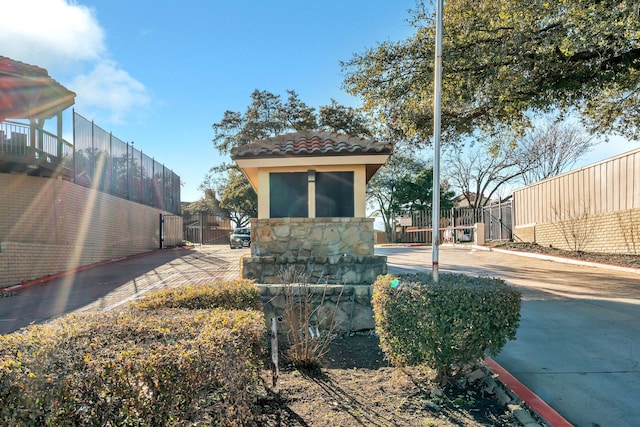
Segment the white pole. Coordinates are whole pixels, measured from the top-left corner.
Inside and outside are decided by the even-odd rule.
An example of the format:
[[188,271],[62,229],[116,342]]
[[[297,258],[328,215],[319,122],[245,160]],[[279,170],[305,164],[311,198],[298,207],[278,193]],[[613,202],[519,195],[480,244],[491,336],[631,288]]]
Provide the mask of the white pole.
[[440,185],[440,154],[441,120],[441,97],[442,75],[442,43],[443,21],[443,0],[437,0],[436,7],[436,36],[434,78],[434,145],[433,186],[432,219],[432,257],[433,279],[437,284],[439,276],[439,243]]
[[272,385],[274,393],[278,393],[278,388],[277,384],[279,376],[279,366],[278,355],[279,349],[278,345],[277,328],[277,320],[275,317],[271,319],[271,359],[272,381]]

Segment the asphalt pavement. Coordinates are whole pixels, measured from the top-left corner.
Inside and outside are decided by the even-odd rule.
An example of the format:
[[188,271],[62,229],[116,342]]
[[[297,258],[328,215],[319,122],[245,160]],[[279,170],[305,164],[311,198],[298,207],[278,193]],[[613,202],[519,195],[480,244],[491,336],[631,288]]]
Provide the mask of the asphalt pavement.
[[[495,360],[572,424],[579,427],[640,426],[640,349],[640,273],[628,270],[562,263],[503,252],[482,250],[470,247],[442,247],[439,252],[440,273],[459,272],[481,276],[500,277],[519,289],[523,294],[522,316],[516,340],[509,342]],[[248,253],[248,249],[232,250],[225,246],[206,246],[191,250],[181,249],[157,251],[144,255],[105,263],[18,286],[10,293],[0,294],[0,333],[9,333],[29,324],[45,322],[64,314],[81,311],[102,311],[114,309],[153,290],[193,283],[201,283],[218,278],[238,278],[240,257]],[[432,253],[430,247],[377,247],[375,253],[388,256],[389,273],[431,271]]]

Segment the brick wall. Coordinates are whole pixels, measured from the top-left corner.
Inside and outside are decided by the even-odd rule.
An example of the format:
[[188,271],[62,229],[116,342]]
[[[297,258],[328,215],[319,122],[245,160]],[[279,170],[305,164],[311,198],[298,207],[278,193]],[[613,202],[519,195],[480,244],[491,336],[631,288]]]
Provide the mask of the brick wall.
[[515,230],[516,240],[533,241],[544,246],[552,246],[560,249],[612,253],[640,254],[640,209],[630,209],[596,215],[587,215],[570,220],[559,222],[553,222],[531,225]]
[[536,226],[533,224],[527,224],[525,225],[515,226],[513,232],[513,240],[517,242],[517,241],[526,242],[536,242],[536,237],[535,233],[536,231]]
[[131,255],[159,248],[159,214],[166,212],[89,189],[62,180],[14,174],[0,174],[0,272],[0,287],[6,287],[96,262]]

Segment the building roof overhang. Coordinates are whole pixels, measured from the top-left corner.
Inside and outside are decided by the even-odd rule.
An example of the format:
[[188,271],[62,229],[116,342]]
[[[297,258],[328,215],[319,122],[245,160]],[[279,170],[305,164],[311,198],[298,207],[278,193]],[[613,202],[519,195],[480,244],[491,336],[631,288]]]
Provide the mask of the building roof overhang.
[[46,119],[54,116],[74,104],[76,94],[66,88],[50,77],[45,69],[0,56],[0,121],[7,119]]
[[366,165],[366,182],[370,180],[378,169],[387,161],[393,150],[393,145],[358,137],[352,137],[334,132],[316,131],[301,131],[256,141],[231,150],[231,157],[241,169],[256,191],[258,187],[258,170],[262,168],[314,167],[344,165]]

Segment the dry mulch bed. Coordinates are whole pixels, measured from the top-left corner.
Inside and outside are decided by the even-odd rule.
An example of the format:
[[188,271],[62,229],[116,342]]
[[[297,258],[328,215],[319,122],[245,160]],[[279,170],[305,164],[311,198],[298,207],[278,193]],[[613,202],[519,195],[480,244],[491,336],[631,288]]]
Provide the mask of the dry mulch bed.
[[[265,398],[261,403],[261,424],[267,427],[284,426],[449,426],[520,426],[508,408],[500,403],[494,395],[485,392],[482,380],[461,387],[456,385],[445,389],[443,395],[436,395],[428,383],[417,383],[399,369],[391,367],[384,359],[375,335],[357,335],[336,339],[331,345],[321,370],[313,374],[304,373],[293,369],[283,369],[278,380],[279,393]],[[640,268],[640,255],[595,253],[563,250],[530,243],[514,242],[491,242],[489,246],[508,250],[529,252],[625,267]],[[265,379],[270,382],[270,373],[265,370]]]
[[[380,350],[377,337],[373,334],[342,337],[333,341],[319,371],[308,373],[286,368],[281,370],[278,385],[279,392],[260,401],[260,425],[269,427],[282,426],[440,426],[520,426],[507,407],[499,403],[495,396],[484,391],[485,386],[481,379],[471,384],[447,386],[441,394],[426,382],[413,381],[403,371],[389,366]],[[270,372],[265,371],[265,379],[270,384]]]

